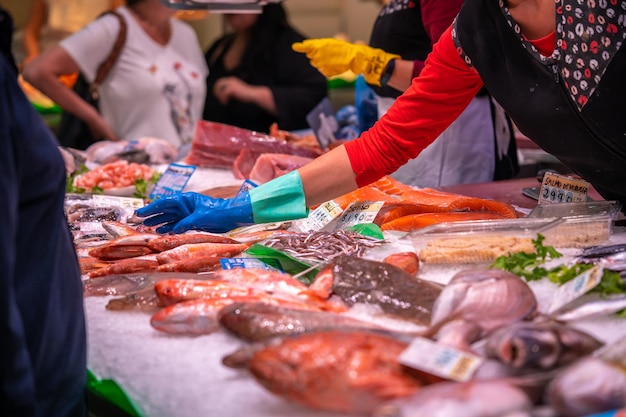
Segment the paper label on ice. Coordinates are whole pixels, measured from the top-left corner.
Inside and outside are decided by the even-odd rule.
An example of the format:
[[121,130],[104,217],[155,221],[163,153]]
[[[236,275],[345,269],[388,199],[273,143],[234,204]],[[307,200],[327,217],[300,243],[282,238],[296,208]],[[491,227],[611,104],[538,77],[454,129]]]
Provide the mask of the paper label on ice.
[[587,196],[589,188],[589,183],[583,180],[548,172],[544,176],[539,194],[538,204],[565,203],[583,202],[587,201]]
[[362,201],[360,202],[354,202],[349,205],[339,218],[334,229],[335,231],[348,228],[358,224],[369,223],[373,223],[380,210],[384,206],[384,201]]
[[439,344],[429,339],[419,337],[414,339],[408,347],[402,353],[399,358],[400,363],[418,370],[447,379],[462,382],[470,379],[478,367],[482,364],[483,360],[479,357],[468,352],[463,351],[447,346]]
[[599,284],[603,275],[603,269],[601,265],[597,265],[582,273],[573,279],[559,286],[554,295],[548,311],[550,314],[555,312],[567,304],[587,293]]
[[187,183],[194,172],[196,168],[195,166],[172,163],[167,168],[155,185],[150,194],[150,199],[153,200],[157,198],[165,197],[182,192]]
[[310,212],[308,217],[293,223],[293,228],[301,232],[321,231],[335,220],[342,212],[341,207],[332,200],[324,203],[319,206],[314,210]]
[[280,268],[280,264],[277,260],[274,266],[269,264],[273,262],[270,258],[263,261],[255,258],[224,258],[220,260],[221,267],[226,270],[228,269],[249,268],[255,269],[274,270],[278,271],[283,272]]
[[139,198],[121,197],[114,196],[108,195],[102,195],[94,194],[92,197],[92,202],[94,207],[118,207],[130,209],[136,209],[140,208],[144,206],[144,200]]

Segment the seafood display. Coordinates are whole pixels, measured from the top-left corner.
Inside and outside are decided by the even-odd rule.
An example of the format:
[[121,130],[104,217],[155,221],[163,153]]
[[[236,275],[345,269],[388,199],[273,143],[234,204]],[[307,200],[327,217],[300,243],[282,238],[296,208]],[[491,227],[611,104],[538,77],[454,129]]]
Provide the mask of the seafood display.
[[[188,395],[214,402],[219,395],[254,408],[236,415],[329,417],[496,416],[581,416],[626,407],[626,356],[622,350],[610,357],[601,354],[616,343],[600,336],[594,321],[609,317],[619,333],[626,325],[616,313],[625,309],[624,294],[587,293],[555,311],[548,308],[559,294],[558,285],[544,277],[543,285],[527,282],[524,276],[485,265],[468,267],[449,255],[446,263],[425,263],[420,251],[408,249],[398,237],[429,223],[465,218],[514,219],[519,215],[511,205],[425,189],[417,191],[388,177],[334,200],[342,208],[355,201],[384,201],[375,221],[385,238],[374,238],[346,229],[300,232],[286,224],[257,226],[220,234],[192,231],[180,234],[160,234],[136,223],[127,208],[91,206],[76,196],[66,206],[83,277],[84,295],[90,321],[104,313],[116,322],[96,327],[114,332],[122,328],[122,339],[142,338],[141,342],[158,348],[160,357],[140,358],[136,351],[124,352],[138,362],[146,360],[154,385],[165,380],[194,385]],[[626,246],[617,244],[568,252],[563,259],[550,258],[551,265],[585,261],[620,274]],[[255,259],[250,247],[262,245],[312,265],[312,280],[283,270],[268,258]],[[237,397],[191,379],[200,373],[215,380],[215,386],[245,386],[248,391]],[[134,385],[127,376],[123,381],[141,406],[157,394],[139,395],[151,384]],[[91,335],[92,351],[104,351],[120,341]],[[198,369],[194,376],[160,377],[156,369],[185,373],[180,366]],[[464,370],[463,378],[446,368],[446,360],[460,358],[454,370]],[[187,347],[205,352],[202,360],[187,358]],[[146,416],[179,415],[165,406],[163,413],[146,412]],[[227,404],[214,414],[233,417]],[[124,330],[128,319],[137,327]],[[520,253],[536,249],[519,246]],[[169,402],[186,401],[172,395]],[[431,364],[438,363],[443,369],[432,369]],[[200,410],[196,415],[214,415]],[[162,396],[166,386],[156,390]]]
[[75,178],[74,183],[75,186],[89,191],[95,188],[99,188],[103,190],[133,186],[137,180],[142,180],[149,181],[155,172],[148,165],[122,160],[121,161],[111,162],[97,167],[90,171]]

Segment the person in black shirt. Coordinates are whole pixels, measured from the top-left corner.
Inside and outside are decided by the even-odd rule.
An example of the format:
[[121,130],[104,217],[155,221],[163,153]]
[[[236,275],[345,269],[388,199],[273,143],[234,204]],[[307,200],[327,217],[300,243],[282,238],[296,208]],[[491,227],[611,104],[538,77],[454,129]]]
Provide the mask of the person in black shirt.
[[301,41],[305,38],[289,25],[283,5],[279,3],[271,3],[264,6],[262,14],[230,14],[225,16],[234,31],[223,36],[212,44],[205,55],[210,72],[207,81],[207,94],[203,119],[267,133],[274,122],[280,129],[289,131],[309,128],[306,116],[327,94],[326,78],[312,66],[304,55],[294,52],[291,47],[292,43]]

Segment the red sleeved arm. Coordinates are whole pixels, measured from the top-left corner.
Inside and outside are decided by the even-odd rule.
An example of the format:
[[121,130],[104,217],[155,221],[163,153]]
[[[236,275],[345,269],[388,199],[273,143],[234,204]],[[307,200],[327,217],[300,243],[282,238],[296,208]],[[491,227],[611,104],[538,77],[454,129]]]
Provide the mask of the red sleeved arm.
[[[438,0],[421,0],[420,3],[422,18],[422,23],[424,28],[430,39],[433,45],[451,24],[458,13],[463,3],[463,0],[448,0],[444,1]],[[419,75],[424,66],[424,61],[414,60],[413,78]]]
[[359,186],[364,186],[396,170],[410,159],[415,157],[432,142],[451,124],[466,107],[483,85],[479,75],[463,61],[453,42],[450,27],[442,36],[427,59],[424,69],[419,77],[415,78],[407,91],[397,99],[385,115],[370,129],[362,134],[360,138],[346,143],[346,149]]

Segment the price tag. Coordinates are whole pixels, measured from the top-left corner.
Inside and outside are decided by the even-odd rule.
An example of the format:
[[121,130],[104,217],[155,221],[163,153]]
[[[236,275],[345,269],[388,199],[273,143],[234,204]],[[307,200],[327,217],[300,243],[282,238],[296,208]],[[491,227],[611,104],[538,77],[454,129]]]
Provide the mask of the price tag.
[[368,223],[372,223],[383,206],[385,201],[364,201],[362,202],[354,202],[349,205],[339,218],[335,226],[334,231],[338,230],[345,229],[358,224]]
[[280,272],[284,272],[280,269],[280,265],[277,260],[267,259],[264,261],[254,258],[224,258],[220,260],[221,267],[226,270],[228,269],[247,268],[270,270],[275,270]]
[[135,210],[144,206],[144,202],[143,199],[126,197],[121,197],[106,195],[98,195],[96,194],[92,196],[92,202],[94,207],[118,207]]
[[585,294],[591,290],[599,284],[602,278],[603,273],[603,269],[601,265],[597,265],[582,273],[573,279],[559,286],[555,293],[550,306],[549,311],[551,313],[556,311],[567,304]]
[[585,294],[591,290],[599,284],[602,278],[603,273],[603,269],[601,265],[597,265],[582,273],[573,279],[559,286],[554,295],[548,311],[550,315],[555,312],[567,304]]
[[249,191],[257,187],[258,187],[258,185],[252,181],[248,179],[246,179],[242,184],[240,188],[237,193],[237,195],[238,195],[244,192]]
[[583,202],[587,201],[587,196],[590,185],[586,181],[548,172],[544,176],[540,190],[538,204],[567,203]]
[[412,341],[410,345],[403,351],[399,358],[400,363],[418,370],[447,379],[461,382],[469,380],[477,369],[482,364],[483,359],[468,352],[458,350],[449,346],[439,344],[429,339],[418,337]]
[[331,200],[320,205],[314,210],[310,212],[308,218],[294,222],[293,226],[298,232],[320,231],[322,230],[334,221],[343,211],[340,206]]
[[165,197],[179,193],[183,190],[196,168],[195,166],[174,163],[169,165],[155,185],[150,194],[150,199],[154,200],[158,198]]

